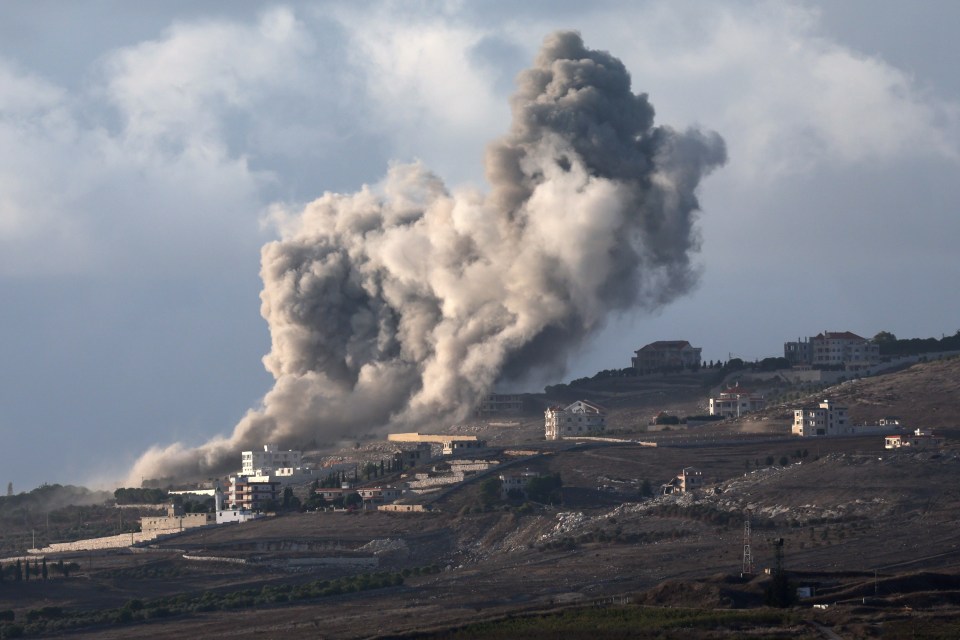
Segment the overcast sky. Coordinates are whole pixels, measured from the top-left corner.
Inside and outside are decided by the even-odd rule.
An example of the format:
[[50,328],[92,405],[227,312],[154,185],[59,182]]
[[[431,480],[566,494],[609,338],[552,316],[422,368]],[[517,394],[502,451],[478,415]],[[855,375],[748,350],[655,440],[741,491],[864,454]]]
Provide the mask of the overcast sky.
[[939,336],[960,330],[960,263],[955,246],[960,235],[960,44],[955,35],[960,3],[942,2],[548,2],[351,3],[67,2],[0,3],[0,442],[0,477],[22,491],[43,482],[82,483],[118,480],[147,446],[180,441],[194,445],[228,431],[272,386],[261,360],[271,345],[260,311],[259,247],[278,236],[268,221],[272,209],[296,209],[327,191],[350,192],[381,182],[391,162],[420,160],[452,186],[485,188],[482,164],[485,145],[507,131],[514,76],[530,64],[545,35],[558,28],[580,30],[587,46],[620,57],[632,75],[634,92],[648,93],[659,123],[681,129],[695,125],[721,133],[730,159],[701,185],[699,287],[658,312],[610,318],[608,329],[570,362],[567,379],[629,364],[630,352],[655,339],[689,339],[709,359],[782,355],[782,342],[826,330],[849,330],[868,337],[884,329],[903,337]]

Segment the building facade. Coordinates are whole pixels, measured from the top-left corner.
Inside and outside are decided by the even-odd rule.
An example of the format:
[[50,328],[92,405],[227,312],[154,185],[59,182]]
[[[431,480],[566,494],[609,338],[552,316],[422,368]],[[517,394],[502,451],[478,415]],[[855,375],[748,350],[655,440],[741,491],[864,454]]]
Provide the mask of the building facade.
[[697,490],[703,488],[703,477],[702,472],[694,467],[686,467],[676,476],[667,483],[662,486],[662,494],[667,495],[678,493],[685,493]]
[[477,408],[475,413],[477,417],[513,416],[522,414],[524,409],[523,395],[517,394],[505,394],[491,393],[484,397]]
[[540,473],[529,471],[515,472],[501,474],[499,478],[501,485],[501,499],[507,499],[515,497],[527,498],[527,487],[532,479],[540,477]]
[[558,440],[566,437],[591,436],[601,434],[605,431],[607,411],[598,405],[581,400],[564,407],[557,406],[549,407],[545,412],[545,436],[547,440]]
[[432,458],[432,447],[430,443],[418,443],[399,448],[394,451],[393,456],[394,464],[401,469],[406,469],[428,463]]
[[816,406],[808,406],[800,408],[794,410],[794,421],[792,429],[792,434],[803,437],[830,436],[850,434],[848,412],[847,408],[833,405],[828,399]]
[[885,437],[885,449],[892,449],[909,448],[913,449],[936,448],[943,446],[944,442],[944,438],[936,436],[931,432],[920,429],[916,429],[912,435],[891,435]]
[[640,374],[670,371],[689,370],[699,369],[701,365],[701,348],[692,347],[688,341],[658,341],[646,345],[635,352],[635,356],[631,360],[631,366]]
[[141,517],[141,531],[145,533],[149,532],[162,533],[171,533],[193,528],[214,524],[216,520],[214,514],[198,513],[185,513],[182,506],[170,504],[167,508],[167,515],[155,517]]
[[848,370],[857,370],[870,367],[880,362],[879,344],[848,331],[840,332],[825,331],[804,341],[790,342],[784,343],[784,357],[795,365],[809,365],[815,367],[842,367]]
[[242,451],[242,466],[241,475],[249,476],[264,475],[294,475],[293,470],[301,468],[301,452],[292,450],[282,451],[274,444],[266,444],[263,451]]
[[710,397],[709,402],[709,414],[729,418],[735,418],[748,413],[765,408],[765,402],[762,394],[752,392],[740,387],[738,384],[719,393],[717,397]]
[[229,503],[231,508],[253,511],[261,511],[272,502],[276,502],[280,497],[281,481],[272,480],[267,476],[230,476]]

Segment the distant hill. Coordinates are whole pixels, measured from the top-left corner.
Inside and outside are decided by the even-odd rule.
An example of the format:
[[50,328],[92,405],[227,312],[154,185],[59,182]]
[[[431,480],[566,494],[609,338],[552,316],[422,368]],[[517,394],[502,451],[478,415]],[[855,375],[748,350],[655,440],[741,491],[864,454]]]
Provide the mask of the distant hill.
[[918,364],[899,372],[847,382],[824,390],[824,397],[849,406],[852,420],[862,423],[872,423],[884,416],[899,416],[909,428],[951,429],[960,427],[960,357],[953,358]]

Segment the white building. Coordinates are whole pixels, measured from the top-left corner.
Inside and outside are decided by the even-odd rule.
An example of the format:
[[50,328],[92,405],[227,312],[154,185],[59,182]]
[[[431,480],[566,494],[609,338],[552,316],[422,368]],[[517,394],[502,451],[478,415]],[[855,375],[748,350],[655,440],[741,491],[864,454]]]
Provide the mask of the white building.
[[729,418],[734,418],[764,408],[765,404],[763,396],[740,387],[738,382],[737,385],[720,392],[717,398],[711,397],[709,401],[709,415],[717,415]]
[[294,470],[301,468],[301,452],[292,450],[280,451],[276,445],[266,444],[263,451],[242,451],[242,466],[241,475],[249,476],[282,475],[295,475]]
[[804,341],[790,342],[784,344],[784,355],[793,365],[812,365],[816,367],[842,367],[848,370],[856,370],[870,367],[880,362],[880,348],[878,343],[848,331],[840,332],[825,331]]
[[549,407],[545,412],[545,437],[549,440],[557,440],[569,437],[600,435],[604,432],[606,424],[606,410],[598,405],[581,400],[564,407],[557,406]]
[[936,436],[932,433],[921,429],[916,429],[913,435],[891,435],[885,437],[885,449],[913,448],[937,448],[942,446],[944,442],[944,438]]
[[487,444],[485,440],[475,439],[477,440],[450,440],[443,443],[442,454],[446,456],[457,455],[485,450],[487,448]]
[[217,524],[234,523],[239,523],[244,522],[262,517],[262,514],[245,509],[235,508],[229,509],[225,507],[224,500],[224,495],[218,484],[214,492],[215,502],[215,520]]
[[849,427],[849,419],[846,407],[834,406],[828,399],[815,406],[810,406],[794,409],[794,422],[792,430],[792,434],[803,437],[826,436],[846,435],[852,433]]

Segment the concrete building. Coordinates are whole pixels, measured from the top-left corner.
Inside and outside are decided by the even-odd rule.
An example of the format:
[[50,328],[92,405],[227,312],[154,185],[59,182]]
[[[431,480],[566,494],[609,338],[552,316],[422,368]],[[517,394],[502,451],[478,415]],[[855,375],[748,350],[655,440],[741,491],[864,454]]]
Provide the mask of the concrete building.
[[810,406],[794,409],[794,421],[792,429],[793,434],[801,437],[830,436],[845,435],[850,434],[847,407],[834,406],[828,399],[815,406]]
[[242,523],[262,517],[262,514],[248,510],[237,508],[229,509],[225,507],[225,497],[218,484],[215,490],[214,496],[215,500],[215,520],[217,524],[236,523]]
[[885,449],[894,449],[907,448],[914,449],[937,448],[943,446],[945,438],[936,436],[931,432],[920,429],[916,429],[912,435],[902,435],[898,434],[885,436]]
[[540,473],[530,471],[502,473],[499,477],[501,484],[501,499],[513,498],[515,496],[527,498],[527,488],[531,480],[540,477]]
[[703,488],[703,477],[701,471],[693,467],[686,467],[676,476],[667,483],[662,486],[662,494],[667,495],[678,493],[685,493]]
[[432,451],[432,444],[424,442],[405,446],[394,451],[393,456],[394,463],[398,465],[400,469],[405,469],[428,463],[433,458]]
[[734,418],[764,408],[765,402],[762,394],[752,392],[740,387],[738,382],[737,385],[720,392],[718,396],[709,398],[709,414],[721,416],[728,418]]
[[285,475],[294,475],[293,470],[301,468],[301,452],[292,450],[280,451],[275,444],[266,444],[263,451],[242,451],[242,466],[241,475],[250,476]]
[[475,453],[487,449],[487,444],[485,440],[475,439],[473,440],[453,440],[443,443],[442,454],[446,456],[460,455],[470,453]]
[[580,399],[566,407],[556,406],[549,407],[545,412],[545,436],[547,440],[557,440],[571,437],[600,435],[605,431],[607,411],[603,407]]
[[848,331],[840,332],[825,331],[805,341],[790,342],[784,343],[784,356],[794,365],[810,365],[814,367],[840,367],[853,371],[870,367],[880,363],[879,344]]
[[639,374],[653,373],[657,372],[700,369],[701,363],[701,348],[692,347],[689,342],[685,341],[659,341],[648,344],[635,352],[635,356],[631,360],[631,365]]
[[249,476],[239,475],[230,477],[229,504],[231,509],[249,510],[254,512],[263,510],[271,502],[279,501],[282,483],[267,476]]
[[516,416],[523,413],[524,404],[522,395],[518,394],[506,394],[490,393],[482,399],[475,412],[476,417]]
[[146,533],[171,533],[197,527],[210,525],[216,522],[214,514],[200,513],[185,513],[182,506],[170,504],[167,508],[167,516],[141,517],[141,532]]
[[375,486],[373,487],[362,487],[357,489],[357,493],[359,494],[363,501],[364,508],[375,509],[380,505],[394,502],[400,498],[404,490],[398,487],[386,486]]

